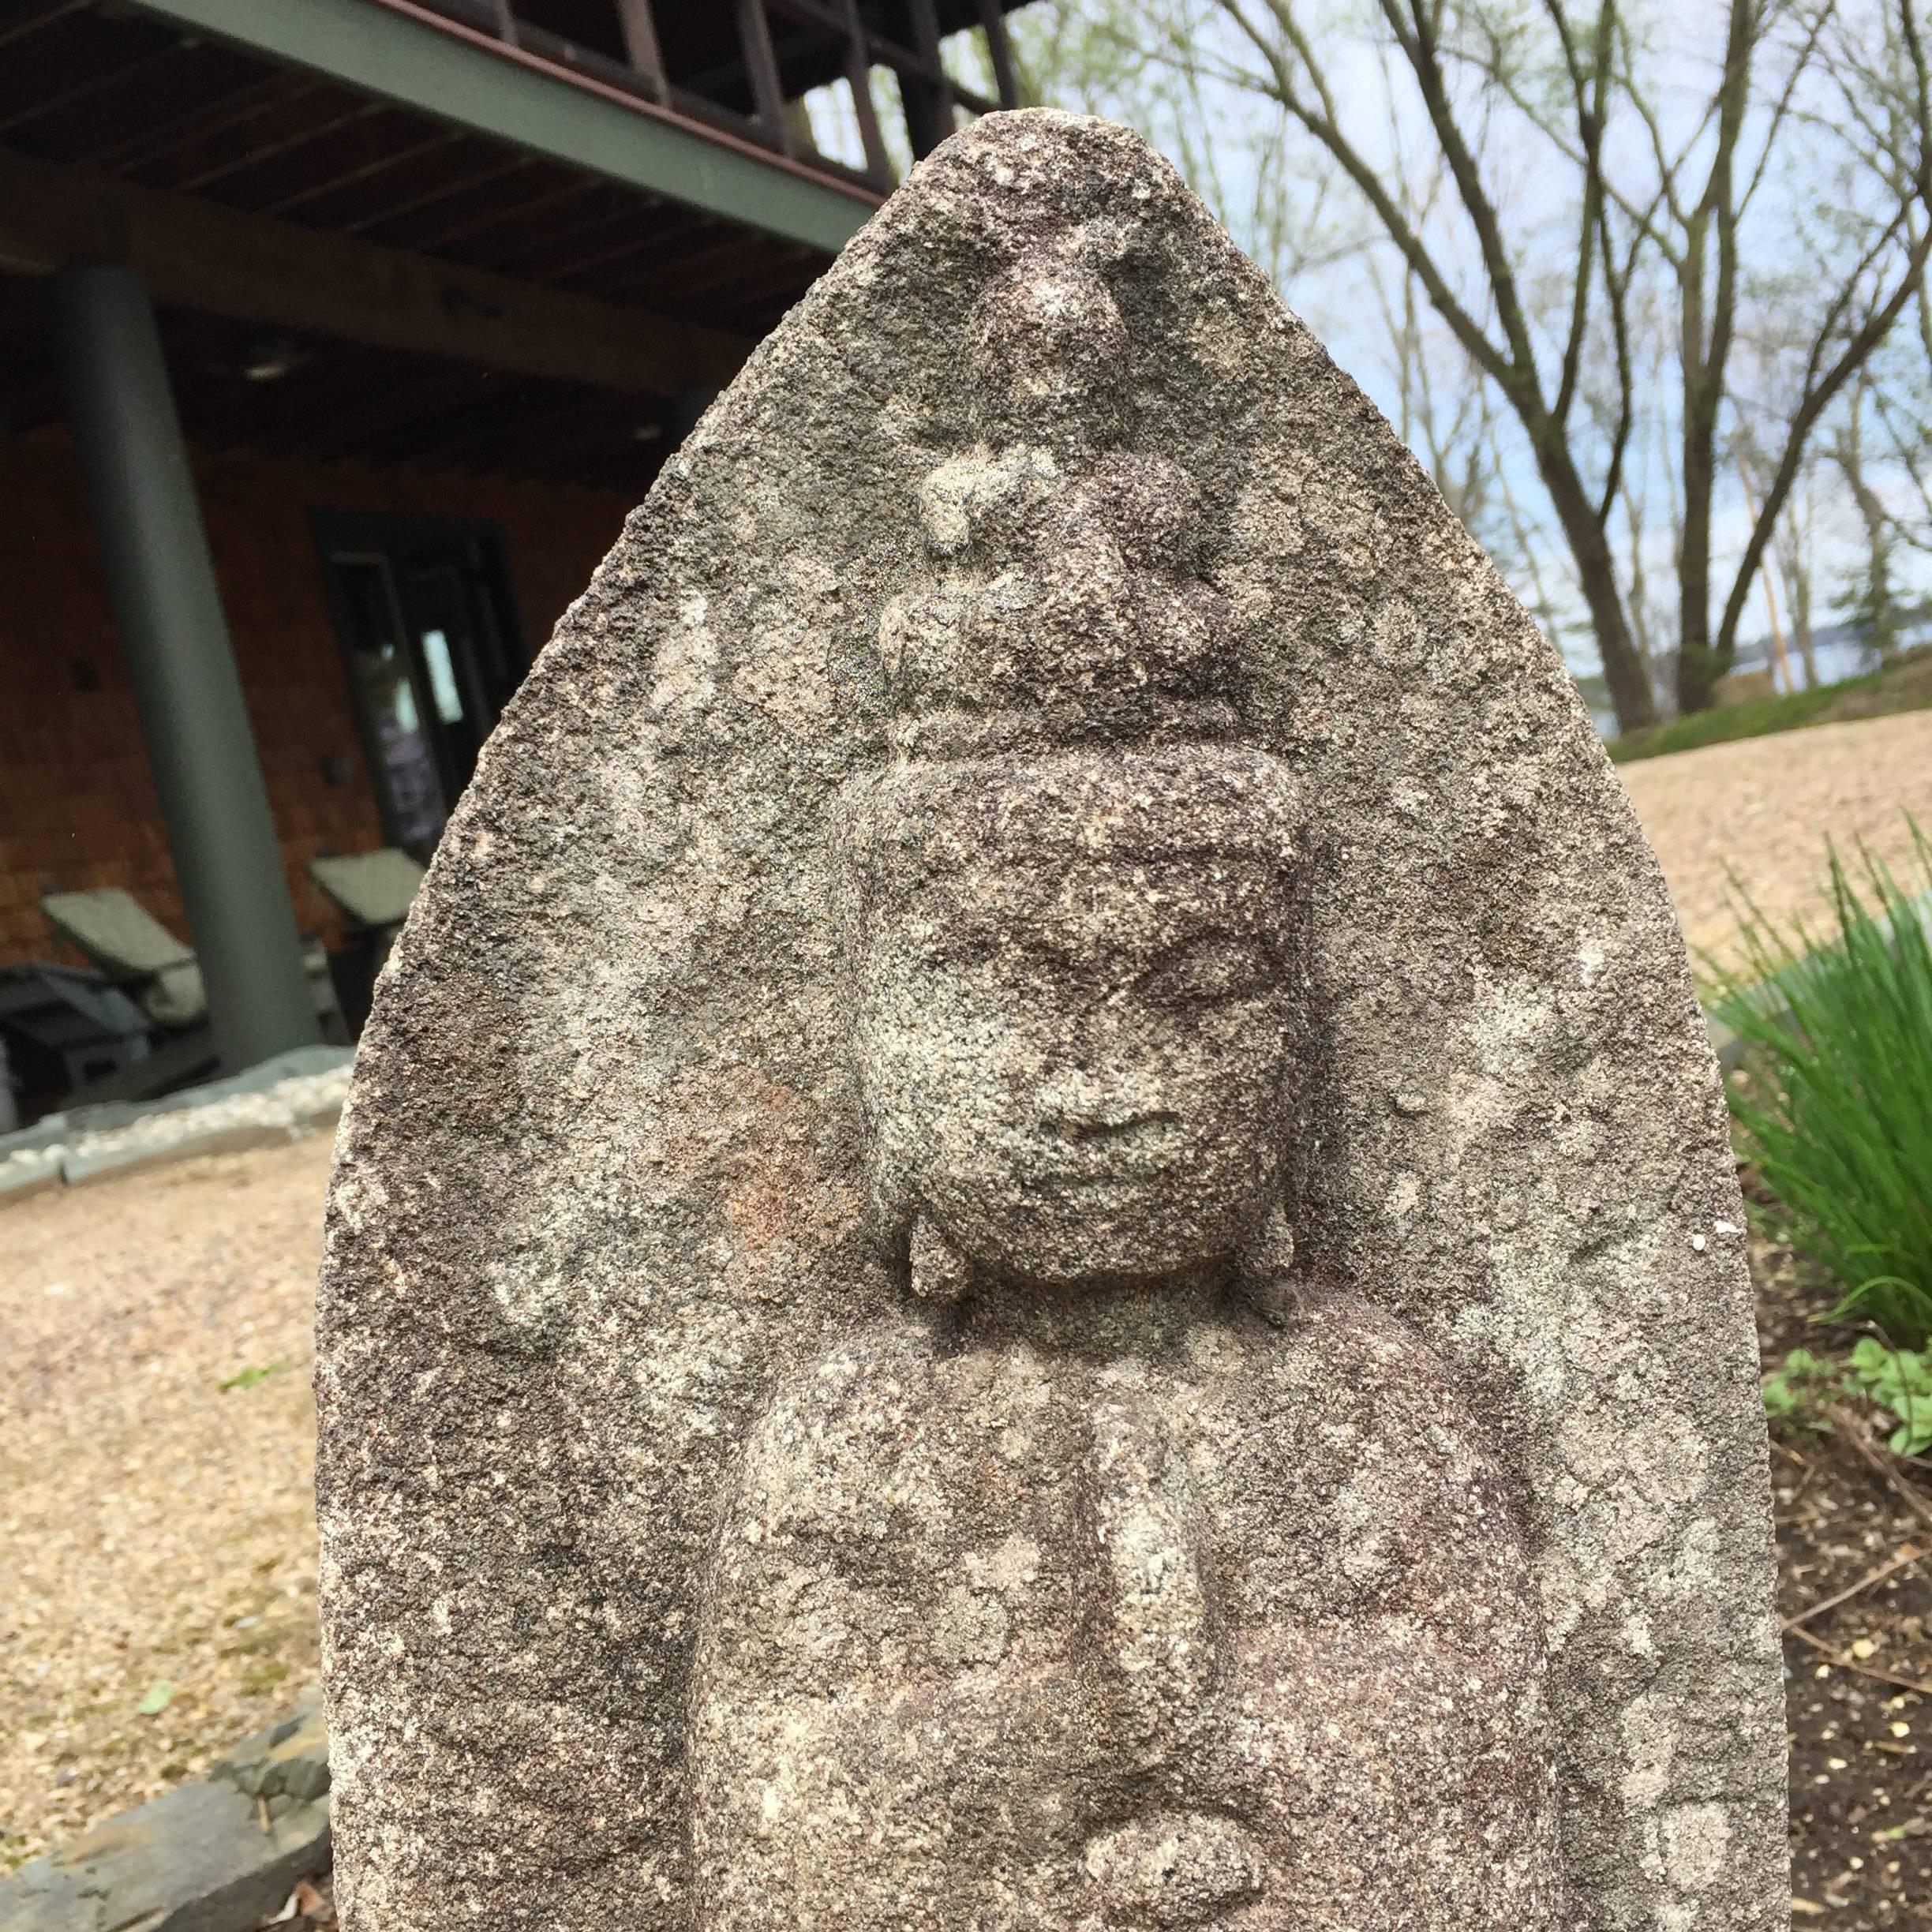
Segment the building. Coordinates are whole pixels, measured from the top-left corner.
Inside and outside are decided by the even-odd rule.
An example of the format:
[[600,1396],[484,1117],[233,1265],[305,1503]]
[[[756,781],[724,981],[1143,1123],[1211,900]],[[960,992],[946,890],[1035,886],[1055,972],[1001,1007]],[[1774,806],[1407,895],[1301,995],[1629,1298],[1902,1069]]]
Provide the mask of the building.
[[[40,902],[47,893],[122,886],[197,950],[223,1061],[240,1065],[314,1036],[298,933],[342,942],[340,919],[309,877],[310,859],[394,844],[426,853],[504,701],[691,421],[890,189],[895,157],[927,152],[965,114],[1015,100],[998,0],[17,0],[0,12],[0,964],[55,954]],[[842,103],[845,154],[820,152],[825,106]]]

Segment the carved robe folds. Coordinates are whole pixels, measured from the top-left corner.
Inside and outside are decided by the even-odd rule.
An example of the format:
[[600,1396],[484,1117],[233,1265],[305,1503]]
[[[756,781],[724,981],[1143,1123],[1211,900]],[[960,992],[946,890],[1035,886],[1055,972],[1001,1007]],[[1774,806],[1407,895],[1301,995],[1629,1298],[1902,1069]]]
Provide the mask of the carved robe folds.
[[1172,1311],[1147,1353],[1107,1355],[1050,1333],[935,1333],[915,1317],[858,1335],[782,1388],[753,1432],[707,1591],[692,1707],[695,1837],[704,1932],[910,1932],[994,1925],[1069,1932],[1212,1926],[1252,1932],[1384,1932],[1436,1925],[1540,1932],[1563,1926],[1539,1622],[1527,1566],[1498,1475],[1439,1367],[1394,1320],[1357,1305],[1317,1301],[1286,1332],[1202,1294]]

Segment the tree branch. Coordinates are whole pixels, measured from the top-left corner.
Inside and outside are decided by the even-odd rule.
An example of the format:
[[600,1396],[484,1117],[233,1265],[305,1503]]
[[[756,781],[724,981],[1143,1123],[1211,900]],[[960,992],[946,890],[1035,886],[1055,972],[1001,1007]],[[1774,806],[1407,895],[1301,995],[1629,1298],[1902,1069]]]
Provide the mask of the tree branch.
[[[1750,588],[1774,526],[1799,472],[1807,440],[1820,417],[1854,374],[1869,360],[1919,286],[1932,244],[1932,230],[1911,245],[1904,271],[1892,290],[1852,335],[1839,357],[1821,374],[1818,373],[1831,335],[1873,255],[1870,253],[1833,303],[1807,357],[1807,383],[1788,432],[1784,447],[1757,517],[1724,608],[1718,635],[1720,652],[1734,640]],[[1895,234],[1904,221],[1903,211],[1886,234]]]
[[1514,388],[1512,362],[1457,297],[1440,265],[1388,191],[1379,173],[1342,133],[1324,75],[1285,0],[1269,0],[1270,7],[1317,97],[1311,101],[1295,84],[1294,77],[1273,40],[1249,17],[1241,0],[1213,0],[1255,47],[1268,68],[1272,97],[1331,155],[1368,201],[1391,239],[1465,350],[1486,373],[1507,392]]

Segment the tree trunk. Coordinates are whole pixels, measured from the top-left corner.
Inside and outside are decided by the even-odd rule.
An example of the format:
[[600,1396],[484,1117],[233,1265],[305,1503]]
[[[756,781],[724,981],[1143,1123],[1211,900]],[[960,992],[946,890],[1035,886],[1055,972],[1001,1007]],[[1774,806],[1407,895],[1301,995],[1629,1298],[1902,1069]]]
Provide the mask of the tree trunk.
[[1630,627],[1608,537],[1558,434],[1533,438],[1540,470],[1575,563],[1619,732],[1626,734],[1657,722],[1656,700],[1647,667]]
[[1811,612],[1811,574],[1808,565],[1795,559],[1788,576],[1792,605],[1793,639],[1804,665],[1807,689],[1815,689],[1820,683],[1815,657]]
[[1720,651],[1713,648],[1710,625],[1710,561],[1717,399],[1706,384],[1687,373],[1683,455],[1683,517],[1682,546],[1679,560],[1679,653],[1676,680],[1678,710],[1685,714],[1710,707],[1716,685],[1729,668],[1735,646]]

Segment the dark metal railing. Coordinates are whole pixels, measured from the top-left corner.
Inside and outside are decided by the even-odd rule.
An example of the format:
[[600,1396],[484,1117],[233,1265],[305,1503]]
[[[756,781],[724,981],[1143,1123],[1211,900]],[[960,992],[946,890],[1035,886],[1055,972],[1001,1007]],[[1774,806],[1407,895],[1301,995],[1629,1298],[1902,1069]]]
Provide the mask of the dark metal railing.
[[[668,78],[653,0],[612,0],[626,59],[585,47],[520,17],[516,0],[417,0],[417,4],[470,30],[492,36],[542,64],[628,92],[683,117],[751,140],[805,167],[882,192],[889,191],[895,177],[871,86],[872,69],[883,67],[897,79],[911,151],[916,158],[927,153],[956,127],[960,110],[980,114],[1017,105],[1017,76],[1000,0],[975,0],[998,92],[995,99],[961,85],[945,66],[934,0],[900,0],[896,13],[910,30],[912,47],[867,24],[857,0],[732,0],[736,37],[736,57],[678,84]],[[849,86],[866,161],[856,169],[818,151],[791,106],[805,91],[792,75],[803,31],[814,73],[829,66]],[[726,92],[748,95],[754,110],[748,115],[716,97]],[[794,30],[784,41],[774,34],[775,21]]]

